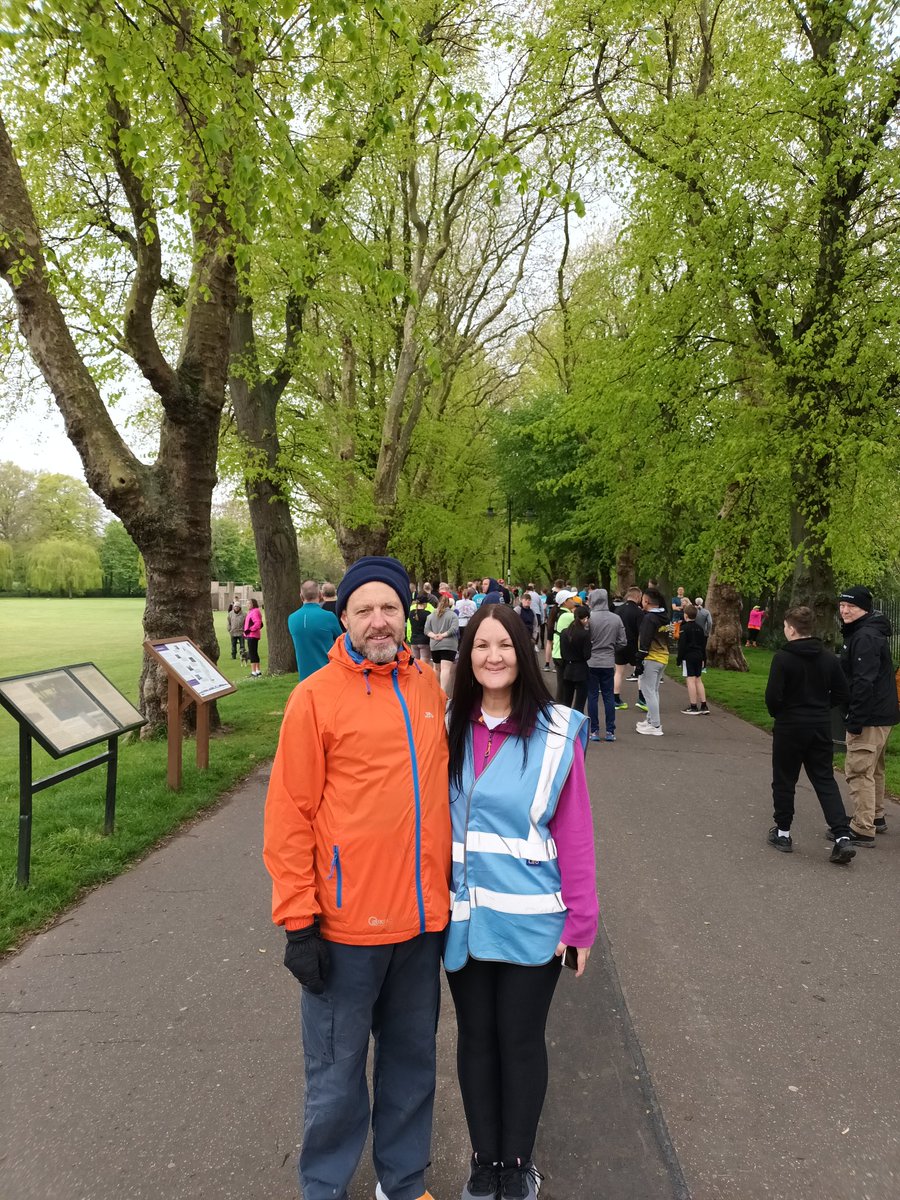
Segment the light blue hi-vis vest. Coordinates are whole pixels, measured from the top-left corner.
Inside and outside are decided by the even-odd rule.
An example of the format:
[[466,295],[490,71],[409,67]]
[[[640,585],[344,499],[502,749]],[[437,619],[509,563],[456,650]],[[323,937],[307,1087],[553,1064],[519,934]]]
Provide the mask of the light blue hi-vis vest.
[[445,941],[444,962],[448,972],[462,967],[468,958],[536,966],[550,961],[560,940],[567,911],[563,903],[556,845],[548,829],[576,752],[585,753],[588,729],[585,716],[561,705],[552,705],[549,722],[541,716],[529,741],[527,763],[522,767],[522,738],[508,735],[476,781],[472,737],[469,733],[460,786],[451,783],[450,795],[453,847],[451,887],[451,918]]

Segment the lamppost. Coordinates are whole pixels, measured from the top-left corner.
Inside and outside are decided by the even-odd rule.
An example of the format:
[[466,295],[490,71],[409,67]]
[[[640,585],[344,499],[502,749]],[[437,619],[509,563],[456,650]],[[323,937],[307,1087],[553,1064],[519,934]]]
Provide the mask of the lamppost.
[[[505,501],[506,505],[507,527],[507,540],[505,561],[502,565],[501,574],[506,578],[508,587],[512,590],[511,542],[512,522],[512,498],[507,496]],[[497,515],[491,502],[486,511],[486,516],[492,519]],[[529,506],[524,515],[529,521],[535,515]]]

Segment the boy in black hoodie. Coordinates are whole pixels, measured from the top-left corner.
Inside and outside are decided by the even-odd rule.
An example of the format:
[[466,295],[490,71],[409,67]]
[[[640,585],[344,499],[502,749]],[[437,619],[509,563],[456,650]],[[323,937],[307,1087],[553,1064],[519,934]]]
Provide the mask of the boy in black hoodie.
[[768,843],[787,854],[793,850],[790,831],[793,818],[795,789],[802,765],[818,798],[834,839],[830,861],[840,865],[848,864],[856,854],[850,839],[850,826],[833,771],[833,749],[830,722],[830,708],[835,705],[845,706],[849,698],[847,683],[837,658],[823,647],[821,640],[812,636],[813,614],[808,607],[795,607],[785,613],[784,632],[789,644],[774,655],[765,694],[766,707],[775,720],[773,734],[773,793],[775,826],[768,833]]

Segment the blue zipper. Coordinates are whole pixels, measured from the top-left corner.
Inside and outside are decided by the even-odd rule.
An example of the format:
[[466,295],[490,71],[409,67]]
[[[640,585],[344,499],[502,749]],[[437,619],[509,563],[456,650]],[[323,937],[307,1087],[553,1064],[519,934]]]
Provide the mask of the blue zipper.
[[417,899],[420,927],[420,934],[425,932],[425,915],[421,876],[421,801],[417,760],[409,711],[399,686],[397,667],[392,672],[393,686],[402,710],[406,727],[413,777],[416,824],[416,865],[415,870]]
[[339,910],[342,906],[342,872],[340,860],[339,847],[334,845],[330,872],[327,878],[330,879],[336,876],[336,905]]

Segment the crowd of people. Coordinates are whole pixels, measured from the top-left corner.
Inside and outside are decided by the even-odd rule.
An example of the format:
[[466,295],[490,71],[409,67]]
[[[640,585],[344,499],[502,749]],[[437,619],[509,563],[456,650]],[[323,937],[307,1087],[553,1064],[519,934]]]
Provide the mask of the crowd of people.
[[[598,927],[593,825],[584,760],[589,741],[614,742],[626,681],[637,682],[638,735],[663,737],[658,692],[673,646],[686,683],[685,715],[709,715],[703,677],[712,616],[699,596],[692,602],[681,587],[668,603],[654,580],[611,599],[604,588],[520,587],[489,577],[459,587],[413,585],[397,559],[372,557],[353,563],[332,596],[312,580],[302,586],[303,605],[289,619],[301,681],[288,702],[267,796],[264,858],[273,882],[273,920],[285,929],[285,965],[299,982],[306,1089],[299,1173],[304,1200],[345,1197],[372,1125],[377,1200],[431,1200],[425,1188],[435,1088],[435,1045],[441,962],[454,1004],[458,1036],[457,1071],[471,1145],[461,1200],[535,1200],[542,1180],[532,1155],[549,1076],[544,1028],[564,964],[583,976]],[[839,596],[845,646],[841,663],[813,635],[813,615],[807,607],[790,608],[784,622],[786,646],[773,657],[765,701],[774,718],[772,847],[790,854],[795,787],[803,767],[819,797],[833,843],[829,859],[842,867],[884,831],[884,751],[891,727],[900,720],[885,623],[865,587],[853,587]],[[854,808],[849,820],[833,775],[830,713],[835,703],[847,711],[847,779]],[[373,1103],[365,1080],[370,1038],[375,1042]]]

